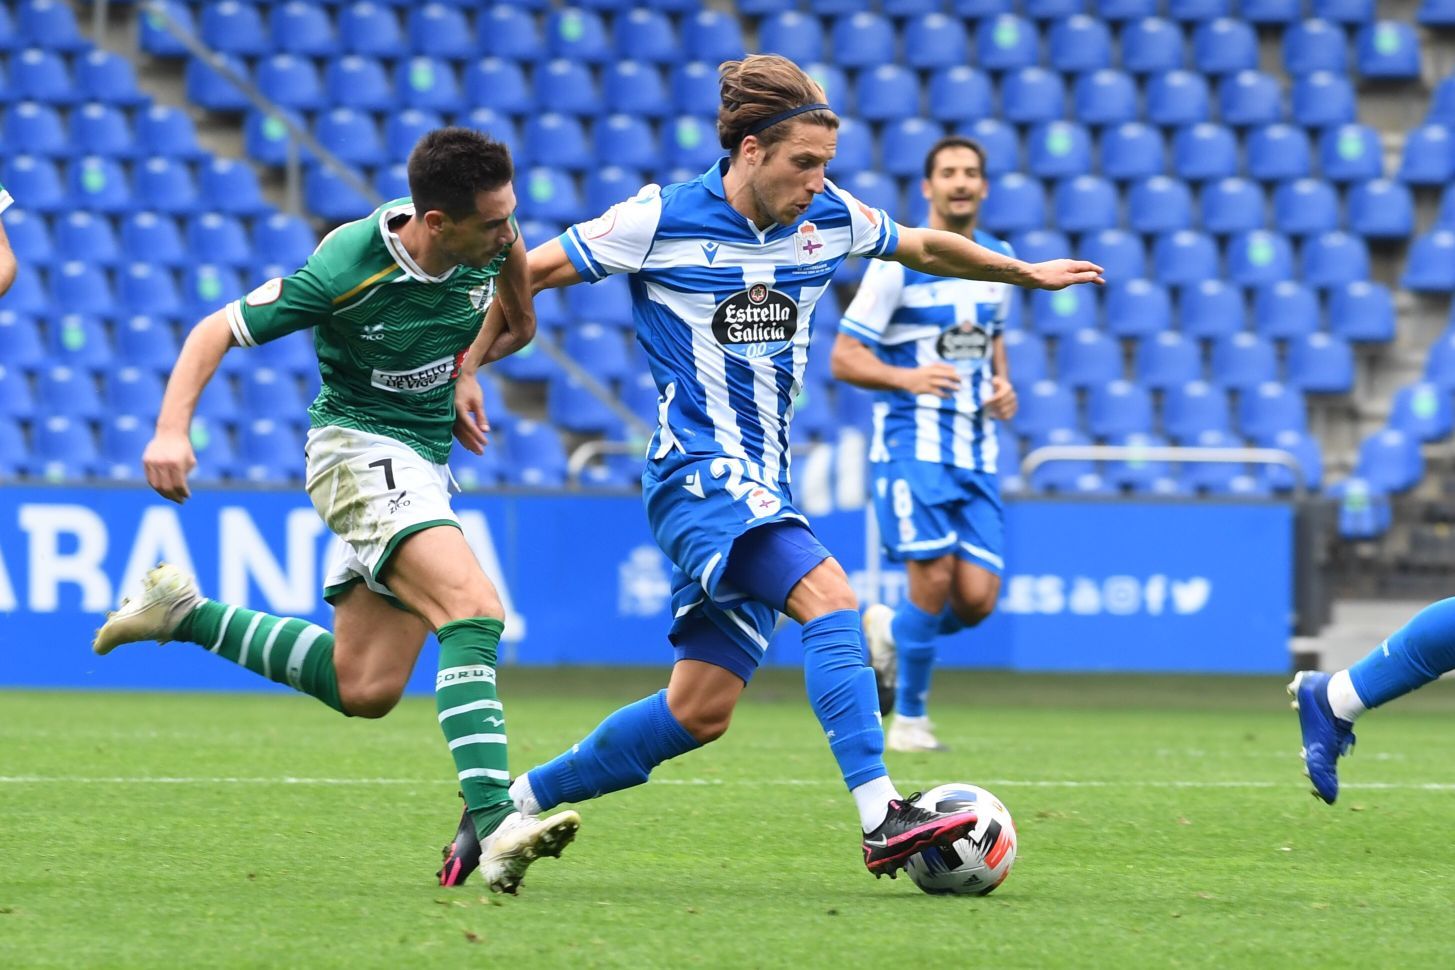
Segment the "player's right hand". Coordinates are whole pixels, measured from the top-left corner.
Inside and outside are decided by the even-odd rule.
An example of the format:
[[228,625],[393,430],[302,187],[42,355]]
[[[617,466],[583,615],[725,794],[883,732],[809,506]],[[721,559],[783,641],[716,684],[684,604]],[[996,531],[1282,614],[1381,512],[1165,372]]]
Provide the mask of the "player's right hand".
[[466,449],[480,456],[488,443],[489,422],[483,407],[483,392],[477,377],[472,374],[462,373],[455,385],[455,400],[456,416],[452,433]]
[[148,484],[163,497],[180,504],[191,496],[186,479],[197,463],[189,438],[185,433],[165,433],[159,431],[149,443],[144,452],[142,462]]
[[946,363],[936,363],[906,370],[902,389],[916,395],[930,394],[942,398],[948,398],[958,390],[961,384],[961,377],[954,366]]

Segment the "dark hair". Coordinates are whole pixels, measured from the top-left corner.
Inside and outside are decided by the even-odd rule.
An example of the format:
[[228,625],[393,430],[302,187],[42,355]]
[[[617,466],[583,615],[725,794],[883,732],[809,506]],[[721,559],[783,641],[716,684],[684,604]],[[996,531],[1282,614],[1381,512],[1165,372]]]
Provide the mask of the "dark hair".
[[446,127],[433,130],[424,135],[411,151],[407,165],[409,189],[418,215],[438,209],[454,219],[463,219],[476,211],[476,198],[479,193],[499,189],[513,179],[513,166],[508,147],[478,131],[461,127]]
[[962,135],[949,135],[938,140],[929,150],[925,158],[924,169],[924,178],[931,178],[938,154],[942,151],[952,148],[965,148],[974,151],[979,159],[981,169],[983,175],[986,163],[986,152],[982,145],[973,139]]
[[[802,106],[826,102],[827,98],[821,86],[793,62],[781,56],[760,54],[722,63],[719,68],[720,102],[717,123],[720,145],[735,155],[751,127],[770,117]],[[837,130],[839,123],[838,117],[829,110],[817,110],[798,115],[789,122],[775,124],[755,134],[765,149],[784,139],[792,127],[792,122],[806,122]]]

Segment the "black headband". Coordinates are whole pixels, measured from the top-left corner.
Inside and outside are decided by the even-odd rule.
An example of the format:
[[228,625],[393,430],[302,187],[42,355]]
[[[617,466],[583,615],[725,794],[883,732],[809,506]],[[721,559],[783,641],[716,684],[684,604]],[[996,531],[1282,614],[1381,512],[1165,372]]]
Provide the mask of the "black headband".
[[791,109],[768,117],[754,124],[745,132],[743,137],[757,134],[772,126],[807,112],[822,110],[832,110],[828,104],[820,103],[814,103]]

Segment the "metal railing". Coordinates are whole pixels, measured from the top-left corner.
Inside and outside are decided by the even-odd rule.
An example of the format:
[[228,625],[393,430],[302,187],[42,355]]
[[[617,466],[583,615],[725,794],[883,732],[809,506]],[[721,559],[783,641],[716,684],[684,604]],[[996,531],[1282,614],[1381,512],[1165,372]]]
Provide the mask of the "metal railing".
[[1304,471],[1296,456],[1286,450],[1267,448],[1218,448],[1165,446],[1049,445],[1034,449],[1025,456],[1021,465],[1022,475],[1028,480],[1037,469],[1048,463],[1059,461],[1128,461],[1188,464],[1254,464],[1285,467],[1292,472],[1295,480],[1295,497],[1303,498],[1307,488]]

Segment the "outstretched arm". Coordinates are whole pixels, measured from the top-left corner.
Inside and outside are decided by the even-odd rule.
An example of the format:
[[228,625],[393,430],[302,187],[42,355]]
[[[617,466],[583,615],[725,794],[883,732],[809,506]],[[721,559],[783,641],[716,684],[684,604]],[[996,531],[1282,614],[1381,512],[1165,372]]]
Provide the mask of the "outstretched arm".
[[559,238],[555,238],[532,249],[529,254],[529,264],[531,288],[532,295],[545,289],[565,287],[582,282],[583,278],[568,257]]
[[900,227],[898,248],[888,258],[933,276],[985,280],[1032,288],[1058,290],[1079,283],[1104,283],[1101,266],[1082,260],[1062,259],[1036,263],[1028,263],[992,250],[956,233],[931,229]]

